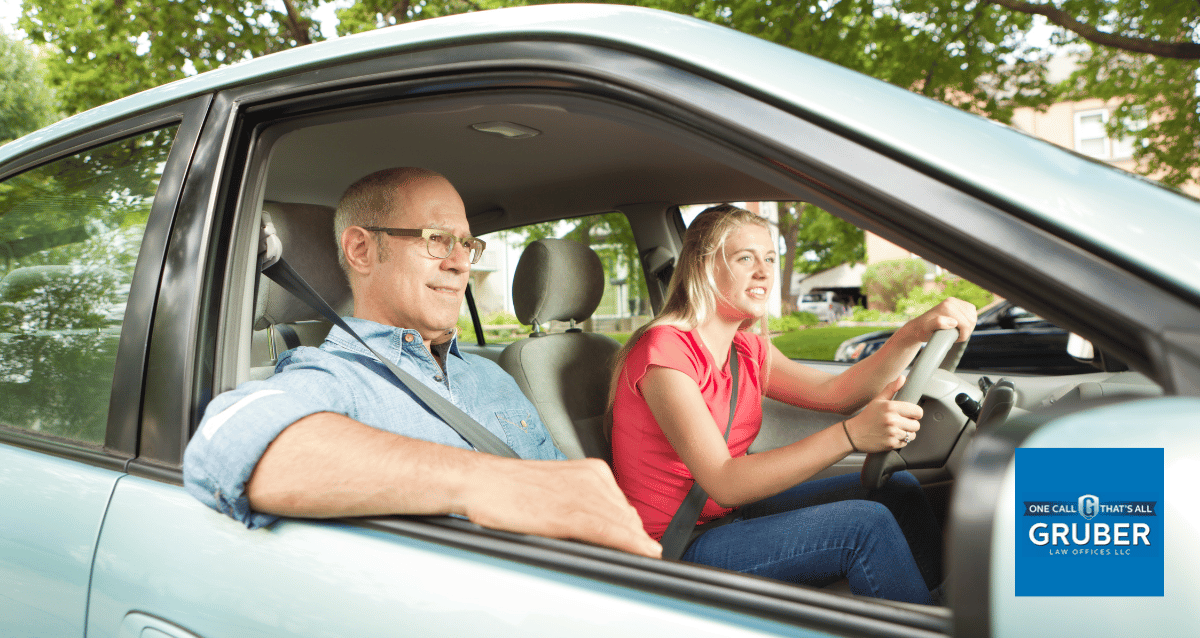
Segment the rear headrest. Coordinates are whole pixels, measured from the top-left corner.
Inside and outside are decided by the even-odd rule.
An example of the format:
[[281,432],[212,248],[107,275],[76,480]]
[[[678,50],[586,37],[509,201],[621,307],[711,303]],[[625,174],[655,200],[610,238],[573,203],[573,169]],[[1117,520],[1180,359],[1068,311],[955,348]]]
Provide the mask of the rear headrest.
[[[282,257],[342,316],[352,314],[353,304],[349,285],[338,263],[338,247],[333,234],[333,209],[324,206],[304,204],[265,202],[262,209],[270,215],[278,237],[282,245]],[[273,324],[292,323],[323,318],[318,313],[264,276],[260,276],[258,298],[256,302],[255,329],[264,329]]]
[[543,323],[550,321],[583,321],[594,313],[601,300],[604,289],[604,269],[596,253],[582,244],[562,239],[542,239],[531,243],[524,251],[515,270],[513,284],[513,304],[518,320],[524,324]]

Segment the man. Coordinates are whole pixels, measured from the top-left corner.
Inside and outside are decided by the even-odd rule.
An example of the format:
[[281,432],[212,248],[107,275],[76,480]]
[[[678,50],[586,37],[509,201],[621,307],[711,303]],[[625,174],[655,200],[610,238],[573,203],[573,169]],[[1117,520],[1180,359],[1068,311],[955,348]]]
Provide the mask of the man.
[[514,448],[521,460],[475,452],[455,431],[426,409],[355,339],[335,325],[321,349],[301,348],[285,353],[271,379],[249,382],[213,399],[184,456],[185,487],[200,501],[255,528],[285,516],[315,518],[399,514],[454,514],[496,529],[583,541],[656,557],[662,549],[644,533],[639,517],[619,490],[607,465],[596,459],[566,461],[552,443],[535,410],[508,375],[488,359],[459,352],[453,336],[470,270],[471,238],[462,200],[446,178],[425,169],[397,168],[371,174],[350,187],[339,204],[334,223],[356,310],[347,323],[373,348],[462,409]]

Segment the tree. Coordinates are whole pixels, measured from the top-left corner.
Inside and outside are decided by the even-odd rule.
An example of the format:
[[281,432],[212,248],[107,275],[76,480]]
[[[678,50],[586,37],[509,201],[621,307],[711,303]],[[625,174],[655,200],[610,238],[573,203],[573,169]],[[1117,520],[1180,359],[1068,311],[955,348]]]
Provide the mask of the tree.
[[1049,105],[1058,95],[1046,78],[1047,54],[1026,41],[1033,16],[1011,12],[979,0],[677,0],[642,0],[640,4],[691,15],[748,33],[1003,122],[1010,122],[1015,107]]
[[[195,73],[321,39],[320,32],[309,16],[320,0],[183,0],[156,2],[148,0],[25,0],[19,25],[34,42],[48,45],[55,53],[47,57],[48,81],[56,90],[63,110],[71,114]],[[273,9],[281,3],[284,10]]]
[[28,46],[0,32],[0,145],[43,127],[57,118],[54,107],[53,95],[43,79],[44,71]]
[[800,202],[780,202],[778,209],[780,235],[785,245],[782,260],[781,284],[785,293],[782,300],[785,306],[785,313],[797,308],[796,297],[787,293],[794,272],[809,274],[816,273],[844,263],[856,263],[865,259],[864,232],[853,225],[811,204]]
[[1042,15],[1059,27],[1054,42],[1067,46],[1087,46],[1080,69],[1071,77],[1068,96],[1078,100],[1091,97],[1120,100],[1109,125],[1109,135],[1115,139],[1128,136],[1135,139],[1134,155],[1139,171],[1174,186],[1200,182],[1200,151],[1195,140],[1200,139],[1200,103],[1196,95],[1200,69],[1200,43],[1195,42],[1200,29],[1200,2],[1145,2],[1141,0],[1077,0],[1050,2],[1027,2],[1020,0],[990,0],[1016,13]]
[[516,229],[522,246],[526,247],[533,242],[545,238],[558,238],[571,240],[593,249],[601,259],[607,280],[625,279],[629,287],[629,299],[638,306],[636,310],[649,312],[647,284],[641,272],[636,242],[628,220],[623,213],[611,212],[577,218],[572,220],[540,223]]
[[339,21],[337,29],[339,36],[362,32],[417,20],[497,8],[526,3],[501,0],[416,0],[357,0],[353,5],[335,11]]

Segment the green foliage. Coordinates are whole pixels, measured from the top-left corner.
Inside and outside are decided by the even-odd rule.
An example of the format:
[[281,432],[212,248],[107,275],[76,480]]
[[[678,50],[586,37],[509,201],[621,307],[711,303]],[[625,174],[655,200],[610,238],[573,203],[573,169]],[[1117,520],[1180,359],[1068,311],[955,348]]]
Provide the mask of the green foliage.
[[[1080,67],[1067,83],[1067,97],[1074,99],[1098,98],[1120,100],[1109,123],[1110,138],[1133,137],[1138,171],[1173,186],[1197,182],[1200,154],[1196,141],[1200,136],[1200,102],[1196,95],[1200,57],[1197,35],[1200,31],[1200,4],[1193,2],[1146,2],[1142,0],[1074,0],[1064,6],[1080,24],[1075,31],[1059,28],[1052,42],[1062,45],[1087,48]],[[1082,33],[1103,42],[1086,39]]]
[[414,2],[410,0],[359,0],[350,6],[336,10],[335,14],[339,21],[337,28],[338,35],[345,35],[367,31],[412,21],[516,5],[525,3],[500,0],[443,0],[439,1],[421,0]]
[[[809,274],[819,272],[847,262],[856,263],[865,260],[865,244],[863,231],[851,224],[813,205],[801,202],[778,202],[778,226],[780,235],[784,242],[781,281],[790,284],[794,271]],[[790,307],[796,307],[794,297],[783,300]]]
[[0,423],[92,443],[102,443],[125,304],[146,221],[173,132],[167,128],[99,147],[29,170],[0,184],[0,389]]
[[870,265],[863,274],[863,287],[871,304],[889,312],[896,311],[898,301],[907,296],[909,291],[922,285],[926,271],[925,261],[918,259],[901,259],[880,262]]
[[1033,17],[974,0],[788,0],[643,0],[640,4],[686,14],[734,28],[974,112],[1008,123],[1016,106],[1049,104],[1055,97],[1054,88],[1045,80],[1045,54],[1025,41]]
[[35,43],[47,45],[56,53],[46,58],[49,84],[56,89],[61,106],[69,115],[192,74],[320,39],[319,31],[309,17],[320,0],[283,0],[282,4],[261,0],[172,0],[168,2],[145,0],[24,0],[24,13],[18,24]]
[[601,259],[607,280],[625,279],[630,286],[630,299],[648,299],[648,293],[639,258],[635,239],[627,218],[618,211],[566,220],[534,224],[509,231],[517,236],[523,248],[535,241],[547,238],[559,238],[575,241],[593,249]]
[[28,46],[0,32],[0,145],[43,127],[56,119],[53,95],[43,79],[45,71]]
[[788,332],[798,330],[819,324],[821,322],[816,315],[810,312],[793,312],[779,317],[769,317],[768,322],[768,327],[771,332]]
[[899,314],[909,318],[917,316],[929,310],[945,299],[955,297],[971,303],[978,309],[990,304],[994,299],[994,294],[966,280],[953,276],[941,275],[937,280],[938,286],[932,290],[925,290],[922,286],[911,289],[906,296],[898,301],[896,309]]
[[946,298],[953,297],[972,303],[977,309],[981,309],[995,301],[995,294],[967,280],[951,275],[940,275],[937,282],[943,286],[942,292]]
[[772,341],[787,358],[827,361],[832,361],[839,345],[845,340],[859,335],[878,330],[875,326],[828,326],[810,328],[805,330],[793,331],[774,337]]

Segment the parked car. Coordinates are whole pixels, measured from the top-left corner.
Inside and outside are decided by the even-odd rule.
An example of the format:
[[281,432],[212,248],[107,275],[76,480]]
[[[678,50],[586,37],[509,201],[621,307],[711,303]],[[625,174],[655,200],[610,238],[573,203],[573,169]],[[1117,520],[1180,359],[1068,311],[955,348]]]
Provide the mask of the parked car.
[[815,291],[802,295],[797,305],[797,310],[801,312],[809,312],[817,316],[819,320],[826,322],[832,322],[840,320],[850,312],[847,305],[837,300],[835,293],[831,291]]
[[[289,50],[189,78],[75,116],[0,148],[0,522],[0,635],[9,636],[557,636],[1009,636],[1184,635],[1194,631],[1198,526],[1192,494],[1200,412],[1200,274],[1194,263],[1200,204],[1189,198],[948,106],[745,34],[670,13],[606,5],[549,5],[427,20]],[[417,164],[443,173],[460,189],[475,235],[596,213],[621,212],[633,228],[652,304],[658,309],[683,230],[679,205],[728,201],[810,201],[1000,294],[1127,362],[1131,372],[1021,377],[1013,411],[979,433],[947,398],[964,391],[978,399],[977,374],[940,370],[924,386],[925,419],[907,462],[946,515],[949,606],[917,608],[564,541],[493,531],[450,517],[387,517],[320,521],[287,519],[253,531],[197,502],[181,486],[182,454],[210,398],[271,369],[284,344],[263,309],[258,256],[264,211],[272,212],[286,257],[335,305],[346,300],[335,268],[318,260],[329,247],[330,212],[347,184],[378,168]],[[1157,597],[1016,596],[1013,586],[1015,454],[1041,448],[1163,448],[1167,468],[1165,595]],[[834,423],[838,416],[770,403],[754,450],[765,450]],[[604,397],[604,388],[574,384],[564,372],[565,398]],[[828,472],[859,472],[865,456],[854,453]],[[319,329],[290,326],[304,344],[320,340]],[[498,358],[503,348],[481,342],[462,346]],[[544,418],[574,406],[540,403]],[[839,373],[847,364],[826,362],[813,367]]]
[[[976,328],[958,365],[958,369],[1002,373],[1032,373],[1048,375],[1082,374],[1097,371],[1092,363],[1071,357],[1067,351],[1069,332],[1009,301],[1003,301],[979,313]],[[867,333],[845,340],[835,352],[835,360],[852,363],[867,357],[879,349],[895,331],[890,329]],[[1115,362],[1109,361],[1110,369],[1114,369]]]

